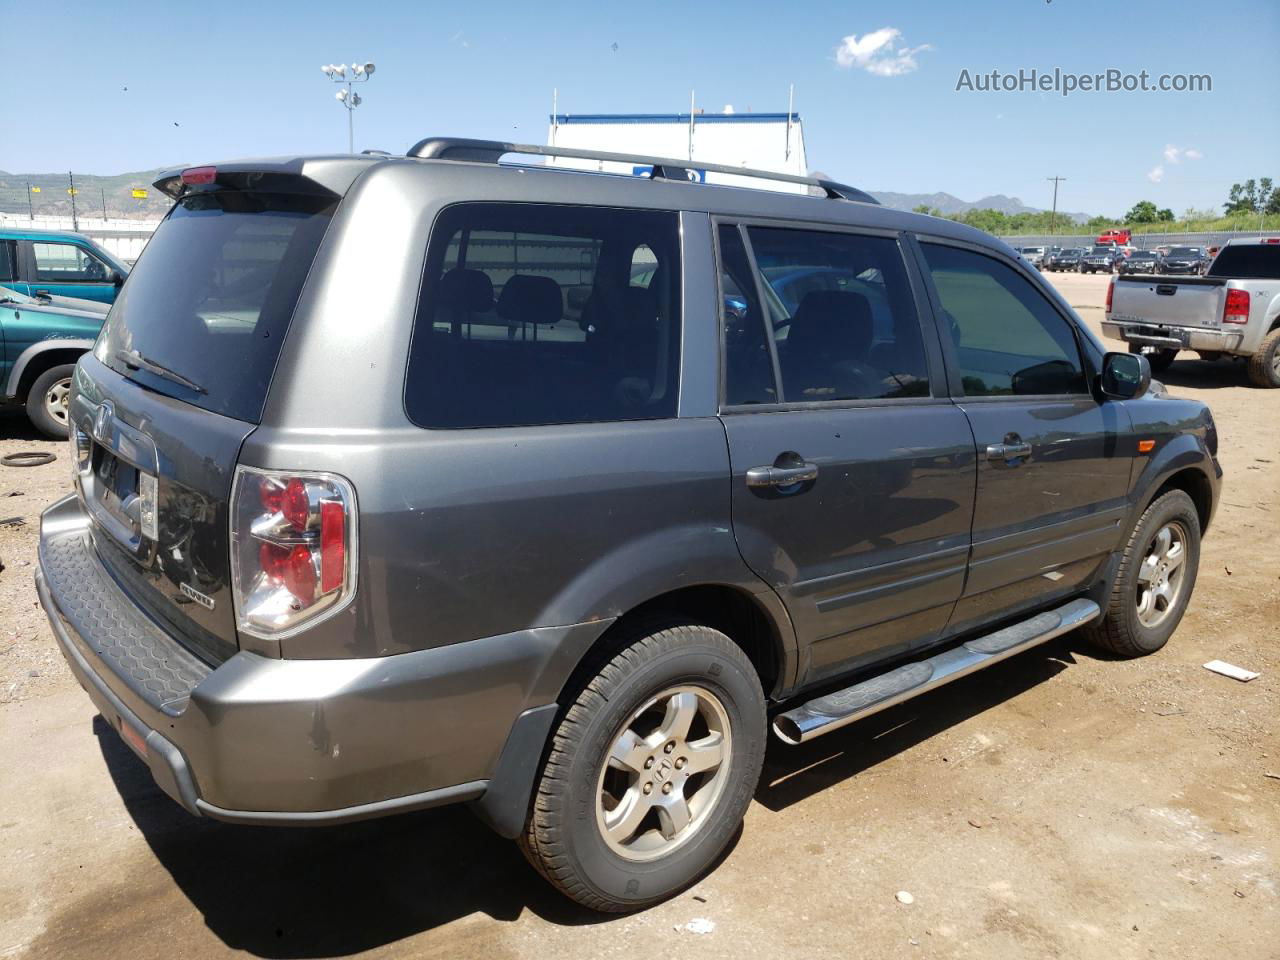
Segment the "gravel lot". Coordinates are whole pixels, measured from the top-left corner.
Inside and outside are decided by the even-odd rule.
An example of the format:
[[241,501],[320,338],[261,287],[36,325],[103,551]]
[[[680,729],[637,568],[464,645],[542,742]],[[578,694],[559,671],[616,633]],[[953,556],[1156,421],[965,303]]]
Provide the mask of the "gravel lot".
[[[123,958],[217,957],[236,952],[269,957],[463,957],[768,956],[1119,958],[1228,956],[1235,960],[1280,956],[1280,392],[1250,389],[1240,365],[1187,359],[1164,375],[1170,389],[1211,403],[1222,435],[1223,502],[1204,546],[1199,584],[1188,615],[1167,649],[1143,661],[1107,662],[1072,635],[800,748],[771,743],[763,781],[743,832],[716,873],[676,900],[638,915],[603,919],[575,908],[541,883],[513,846],[492,836],[464,810],[438,810],[342,828],[298,831],[231,827],[190,818],[156,789],[144,767],[101,722],[59,658],[32,586],[38,512],[68,489],[63,445],[41,442],[17,415],[0,416],[0,452],[47,447],[60,456],[48,467],[0,470],[0,520],[17,515],[27,523],[0,530],[0,957]],[[1086,320],[1097,325],[1107,276],[1049,275]],[[1211,674],[1200,665],[1216,657],[1263,672],[1248,685]]]

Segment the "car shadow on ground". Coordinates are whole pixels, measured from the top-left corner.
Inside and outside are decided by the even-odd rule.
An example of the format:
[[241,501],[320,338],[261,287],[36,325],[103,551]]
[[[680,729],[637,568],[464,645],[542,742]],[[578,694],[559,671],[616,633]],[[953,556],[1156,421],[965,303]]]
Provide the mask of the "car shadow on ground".
[[1195,355],[1184,353],[1162,372],[1154,374],[1154,378],[1173,388],[1182,387],[1201,389],[1213,389],[1242,387],[1251,388],[1246,362],[1226,358],[1213,361],[1194,359]]
[[37,430],[32,424],[23,409],[10,406],[0,410],[0,440],[21,442],[30,441],[47,444],[54,441]]
[[[616,918],[582,909],[559,894],[528,865],[515,844],[494,835],[463,807],[442,808],[330,828],[282,828],[235,826],[189,816],[156,787],[148,769],[100,716],[93,723],[105,763],[127,810],[155,856],[214,933],[230,948],[269,958],[305,958],[346,955],[390,944],[478,912],[500,921],[515,921],[526,909],[559,927],[596,924]],[[1070,636],[886,711],[806,745],[791,747],[771,742],[756,800],[775,812],[849,778],[1052,677],[1073,661]],[[740,831],[722,858],[732,853]]]

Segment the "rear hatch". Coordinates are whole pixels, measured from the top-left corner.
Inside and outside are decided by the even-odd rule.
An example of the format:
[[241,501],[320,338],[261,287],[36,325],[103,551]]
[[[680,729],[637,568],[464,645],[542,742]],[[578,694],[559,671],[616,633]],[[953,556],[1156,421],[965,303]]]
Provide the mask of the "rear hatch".
[[160,183],[181,196],[155,233],[121,291],[93,351],[78,367],[71,410],[76,427],[77,489],[90,515],[97,553],[126,593],[183,644],[213,665],[238,649],[230,580],[228,505],[239,448],[259,421],[279,353],[302,288],[339,197],[306,178],[203,169],[190,186],[173,179]]

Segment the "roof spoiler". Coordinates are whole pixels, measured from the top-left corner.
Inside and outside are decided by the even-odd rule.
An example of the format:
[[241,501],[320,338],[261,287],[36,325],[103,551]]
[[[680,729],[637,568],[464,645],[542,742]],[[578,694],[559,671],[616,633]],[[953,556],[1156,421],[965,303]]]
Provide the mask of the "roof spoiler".
[[197,192],[225,188],[269,192],[342,196],[360,173],[383,158],[376,155],[345,155],[341,156],[283,159],[245,160],[207,165],[187,166],[166,171],[154,181],[155,188],[175,199]]
[[600,151],[568,147],[541,146],[475,139],[431,137],[420,141],[408,151],[407,156],[413,158],[498,164],[504,155],[517,154],[617,162],[652,166],[651,178],[689,182],[693,170],[805,185],[821,189],[827,198],[875,204],[879,203],[869,194],[856,188],[826,179],[697,161]]

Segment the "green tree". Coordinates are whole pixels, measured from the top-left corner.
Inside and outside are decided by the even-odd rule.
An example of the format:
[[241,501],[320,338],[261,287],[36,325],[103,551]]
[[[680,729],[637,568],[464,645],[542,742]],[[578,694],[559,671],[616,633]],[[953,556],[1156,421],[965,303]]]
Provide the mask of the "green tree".
[[1160,219],[1156,205],[1150,201],[1144,200],[1135,204],[1125,216],[1124,221],[1127,224],[1153,223]]
[[1157,221],[1162,222],[1172,222],[1175,220],[1175,216],[1172,210],[1168,208],[1162,208],[1157,213]]
[[1274,188],[1267,200],[1265,208],[1265,213],[1270,214],[1280,214],[1280,188]]

